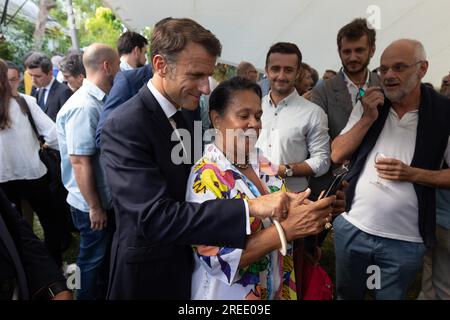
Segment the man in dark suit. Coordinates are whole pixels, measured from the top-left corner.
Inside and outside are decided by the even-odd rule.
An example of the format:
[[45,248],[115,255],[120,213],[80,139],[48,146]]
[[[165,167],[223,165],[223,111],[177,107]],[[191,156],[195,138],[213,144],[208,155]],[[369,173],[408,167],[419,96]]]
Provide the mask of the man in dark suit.
[[[62,299],[67,300],[72,298],[71,292],[67,290],[66,282],[61,272],[49,254],[45,246],[33,233],[29,225],[19,214],[8,200],[0,188],[0,300],[23,299],[21,300],[36,299]],[[13,293],[18,288],[18,294]]]
[[72,90],[66,85],[59,82],[53,77],[52,68],[52,63],[48,57],[39,53],[35,53],[26,59],[25,64],[28,73],[31,77],[33,85],[31,95],[35,97],[39,105],[48,116],[54,121],[56,120],[56,116],[59,110],[70,97],[72,94]]
[[[221,51],[220,42],[212,33],[190,19],[168,19],[162,23],[158,23],[154,30],[151,43],[154,76],[135,96],[117,108],[107,119],[102,129],[102,154],[108,182],[111,188],[116,216],[116,229],[111,252],[111,269],[108,299],[190,299],[191,280],[193,265],[193,253],[191,245],[196,244],[241,248],[245,246],[246,236],[250,234],[249,215],[262,218],[272,215],[281,219],[289,209],[295,211],[290,204],[293,195],[279,192],[247,201],[241,199],[209,201],[201,204],[185,202],[186,184],[192,162],[188,139],[172,141],[184,129],[192,134],[193,124],[180,111],[181,107],[190,110],[196,110],[201,94],[210,94],[208,77],[213,74],[215,62]],[[172,152],[180,145],[191,162],[176,164]]]

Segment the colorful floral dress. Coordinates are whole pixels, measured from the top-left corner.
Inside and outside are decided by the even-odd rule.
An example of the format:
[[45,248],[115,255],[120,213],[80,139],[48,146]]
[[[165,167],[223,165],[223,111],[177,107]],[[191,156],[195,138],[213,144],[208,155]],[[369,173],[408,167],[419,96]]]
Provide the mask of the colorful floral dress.
[[[269,253],[245,268],[238,268],[243,249],[206,246],[202,245],[194,246],[195,266],[192,281],[192,299],[201,299],[210,300],[215,299],[256,300],[277,299],[296,300],[295,275],[293,265],[293,250],[292,245],[288,243],[288,254],[283,257],[278,250]],[[255,185],[239,171],[232,164],[213,143],[205,147],[204,156],[196,163],[191,172],[188,184],[186,201],[201,203],[208,200],[217,199],[252,199],[258,197],[260,193]],[[254,171],[266,187],[269,193],[286,189],[283,180],[278,177],[262,171],[259,164],[253,166]],[[270,219],[261,220],[250,216],[251,232],[255,233],[272,225]]]

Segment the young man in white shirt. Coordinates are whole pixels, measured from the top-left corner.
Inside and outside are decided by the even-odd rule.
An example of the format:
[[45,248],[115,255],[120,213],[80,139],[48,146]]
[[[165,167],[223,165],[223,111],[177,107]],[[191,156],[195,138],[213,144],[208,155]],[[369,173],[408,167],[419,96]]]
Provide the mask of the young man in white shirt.
[[289,190],[296,192],[305,190],[308,186],[308,177],[322,175],[328,171],[330,164],[330,152],[327,120],[327,116],[321,108],[300,96],[295,88],[295,82],[299,76],[302,57],[300,50],[295,44],[291,43],[280,42],[273,45],[268,51],[266,61],[266,72],[271,84],[271,90],[268,95],[263,98],[262,103],[263,110],[262,123],[263,131],[260,136],[257,145],[271,162],[279,166],[278,174],[286,179],[286,183]]

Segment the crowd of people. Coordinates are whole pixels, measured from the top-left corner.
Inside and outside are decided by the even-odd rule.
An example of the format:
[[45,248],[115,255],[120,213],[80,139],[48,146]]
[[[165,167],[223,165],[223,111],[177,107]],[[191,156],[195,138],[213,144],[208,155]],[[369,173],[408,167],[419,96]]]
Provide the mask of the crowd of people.
[[[70,52],[57,63],[59,76],[54,74],[52,60],[36,51],[24,58],[24,68],[33,85],[30,95],[19,93],[21,67],[0,59],[0,214],[0,299],[72,299],[63,276],[62,254],[73,240],[74,229],[80,236],[77,266],[80,282],[76,289],[76,300],[126,299],[239,300],[301,300],[303,281],[298,258],[302,250],[317,250],[333,225],[335,253],[337,299],[365,299],[369,266],[379,268],[379,286],[373,290],[375,299],[403,299],[419,271],[423,270],[421,299],[450,299],[450,190],[450,74],[443,78],[440,92],[422,82],[429,67],[424,46],[416,39],[396,39],[383,50],[378,68],[368,70],[376,49],[376,31],[363,19],[356,19],[339,29],[336,48],[343,67],[338,71],[326,70],[320,80],[317,70],[304,62],[300,48],[292,42],[277,42],[267,49],[263,80],[254,65],[244,60],[236,68],[236,77],[217,83],[212,78],[222,45],[213,33],[191,19],[165,18],[156,24],[150,40],[130,30],[119,37],[116,48],[95,42],[80,52]],[[53,182],[38,153],[47,148],[59,150],[60,178]],[[44,231],[44,244],[37,239],[24,219],[26,202],[37,215]],[[346,180],[335,193],[324,193],[333,182],[335,168],[348,168]],[[150,45],[151,52],[148,64],[146,54]]]

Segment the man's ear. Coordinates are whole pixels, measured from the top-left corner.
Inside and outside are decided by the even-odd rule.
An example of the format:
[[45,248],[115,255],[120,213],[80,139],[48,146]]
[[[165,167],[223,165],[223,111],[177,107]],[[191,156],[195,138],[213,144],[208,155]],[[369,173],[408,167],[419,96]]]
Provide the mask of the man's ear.
[[419,75],[420,79],[423,79],[425,76],[428,70],[429,64],[429,62],[427,61],[423,61],[425,62],[421,63],[419,70]]
[[154,56],[152,60],[153,71],[154,73],[158,73],[161,77],[164,77],[167,73],[167,62],[165,58],[161,55],[158,54]]
[[107,60],[103,61],[103,68],[104,72],[108,75],[110,74],[110,67],[111,67],[109,62],[110,61]]
[[137,46],[136,45],[133,49],[133,53],[135,57],[136,55],[136,57],[140,55],[140,48]]
[[372,45],[374,46],[370,48],[370,58],[372,58],[373,57],[376,50],[376,45]]

